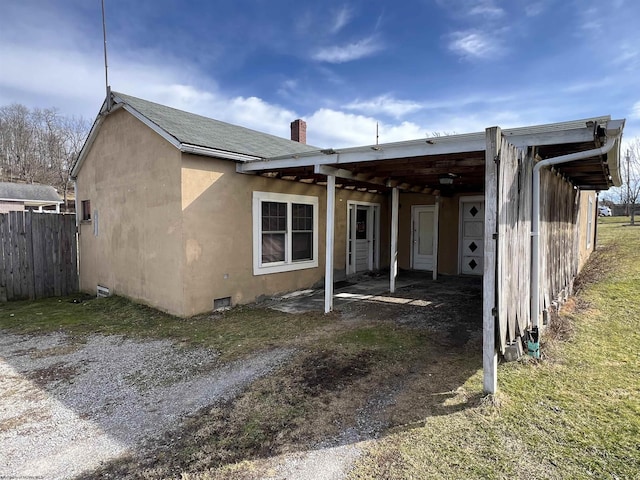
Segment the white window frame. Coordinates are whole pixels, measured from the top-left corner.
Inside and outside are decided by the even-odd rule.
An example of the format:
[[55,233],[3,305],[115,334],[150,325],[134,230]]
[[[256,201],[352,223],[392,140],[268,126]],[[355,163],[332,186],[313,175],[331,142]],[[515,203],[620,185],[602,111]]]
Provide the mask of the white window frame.
[[[252,205],[253,239],[253,275],[260,275],[292,271],[318,267],[318,225],[319,209],[318,197],[301,195],[254,191]],[[285,261],[262,264],[262,202],[272,202],[287,203],[287,226],[285,234]],[[293,203],[313,206],[313,237],[312,259],[308,260],[292,261],[292,207]]]

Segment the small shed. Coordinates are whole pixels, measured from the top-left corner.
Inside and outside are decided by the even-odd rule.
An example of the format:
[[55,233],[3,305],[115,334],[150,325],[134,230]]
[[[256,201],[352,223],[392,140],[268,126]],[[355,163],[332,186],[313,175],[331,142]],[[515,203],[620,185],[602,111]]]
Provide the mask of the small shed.
[[41,212],[46,211],[54,211],[59,214],[62,201],[56,190],[53,186],[37,184],[29,184],[6,182],[0,182],[0,213],[6,213],[12,211],[20,211],[29,210]]

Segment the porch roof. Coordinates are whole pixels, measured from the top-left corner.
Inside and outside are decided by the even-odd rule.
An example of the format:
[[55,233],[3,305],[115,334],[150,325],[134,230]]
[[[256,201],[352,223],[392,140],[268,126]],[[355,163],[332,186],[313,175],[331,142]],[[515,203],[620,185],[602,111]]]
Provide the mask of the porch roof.
[[[337,176],[337,187],[383,192],[395,187],[404,191],[446,194],[457,192],[484,191],[485,153],[486,147],[485,132],[468,134],[443,136],[400,142],[340,149],[325,149],[248,161],[238,164],[237,171],[303,182],[324,184],[328,174]],[[615,142],[620,142],[615,133],[622,129],[624,121],[612,120],[608,115],[575,121],[501,130],[512,145],[522,148],[535,147],[537,155],[542,159],[598,148],[610,138]],[[606,155],[598,155],[558,166],[558,170],[580,188],[602,190],[620,184],[619,171],[619,144]],[[448,178],[449,184],[443,184],[441,178]]]

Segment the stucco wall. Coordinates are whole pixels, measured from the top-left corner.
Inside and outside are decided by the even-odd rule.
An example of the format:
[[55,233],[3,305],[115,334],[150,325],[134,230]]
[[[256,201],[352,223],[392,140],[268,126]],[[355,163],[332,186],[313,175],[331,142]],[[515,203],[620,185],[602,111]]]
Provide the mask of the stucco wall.
[[[126,296],[175,314],[182,314],[184,310],[182,290],[182,265],[183,261],[180,170],[180,152],[123,109],[119,110],[106,117],[98,135],[78,174],[76,198],[80,207],[82,200],[90,200],[93,219],[89,222],[82,222],[79,229],[80,285],[83,291],[94,293],[98,284],[108,287],[112,293]],[[94,234],[96,223],[98,231]]]
[[[324,278],[325,253],[326,187],[251,175],[237,174],[234,162],[184,154],[182,166],[182,197],[185,270],[184,275],[185,316],[211,310],[215,298],[231,297],[233,304],[248,303],[261,296],[310,287]],[[319,230],[318,234],[319,256],[318,267],[296,271],[258,275],[253,275],[252,195],[254,191],[307,195],[318,197]],[[380,203],[381,213],[381,245],[380,258],[381,266],[388,266],[388,225],[387,196],[336,189],[334,267],[337,276],[344,275],[346,260],[347,201],[352,200]]]
[[[579,207],[577,223],[579,235],[578,246],[578,271],[580,271],[594,249],[596,244],[597,222],[597,197],[595,191],[579,191],[578,196]],[[591,234],[588,236],[589,210],[589,202],[590,198],[592,203],[591,216]]]

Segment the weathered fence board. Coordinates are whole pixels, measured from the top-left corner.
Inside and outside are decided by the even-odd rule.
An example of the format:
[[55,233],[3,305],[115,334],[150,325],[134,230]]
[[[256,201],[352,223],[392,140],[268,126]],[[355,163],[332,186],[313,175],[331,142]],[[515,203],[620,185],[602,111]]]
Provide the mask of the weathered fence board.
[[553,306],[553,302],[563,302],[572,291],[574,279],[578,272],[579,252],[579,228],[578,224],[579,202],[579,193],[570,183],[555,172],[550,170],[541,170],[541,198],[543,199],[541,207],[541,244],[543,248],[541,258],[541,286],[543,295],[541,305],[543,311]]
[[500,326],[500,348],[503,353],[505,346],[523,334],[530,324],[529,318],[531,251],[531,225],[530,218],[532,194],[531,188],[532,162],[525,152],[518,149],[503,138],[501,144],[499,160],[498,211],[499,220],[498,231],[499,276],[498,281],[498,315]]
[[0,301],[43,298],[43,297],[67,295],[78,291],[77,242],[75,219],[74,215],[35,213],[26,211],[0,214]]

